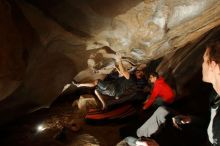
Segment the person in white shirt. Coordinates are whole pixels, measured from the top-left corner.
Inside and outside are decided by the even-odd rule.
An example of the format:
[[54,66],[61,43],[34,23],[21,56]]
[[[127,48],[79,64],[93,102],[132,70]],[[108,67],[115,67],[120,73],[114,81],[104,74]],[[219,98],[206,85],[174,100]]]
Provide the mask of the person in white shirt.
[[203,81],[206,82],[211,83],[213,87],[217,94],[217,95],[213,100],[211,103],[211,115],[210,122],[207,132],[208,130],[209,139],[213,146],[220,146],[220,112],[219,108],[220,104],[220,62],[220,40],[216,41],[209,43],[203,57],[202,71],[203,77]]

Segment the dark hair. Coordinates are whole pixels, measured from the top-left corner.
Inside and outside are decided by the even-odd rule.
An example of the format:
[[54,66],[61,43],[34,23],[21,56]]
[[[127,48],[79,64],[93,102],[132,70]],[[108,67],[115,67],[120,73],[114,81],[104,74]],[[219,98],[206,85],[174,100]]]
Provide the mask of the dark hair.
[[151,72],[150,72],[149,76],[152,75],[154,77],[159,78],[159,74],[155,71]]
[[220,40],[216,40],[218,41],[213,41],[209,43],[208,42],[206,53],[208,54],[206,54],[208,57],[210,62],[213,61],[214,61],[218,64],[220,65]]

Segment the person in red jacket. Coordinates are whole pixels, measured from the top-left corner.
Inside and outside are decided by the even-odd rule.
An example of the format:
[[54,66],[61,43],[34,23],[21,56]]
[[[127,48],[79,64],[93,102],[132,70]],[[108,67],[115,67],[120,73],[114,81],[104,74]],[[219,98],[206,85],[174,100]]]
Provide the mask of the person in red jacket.
[[145,110],[151,106],[155,101],[160,102],[167,104],[169,104],[173,102],[174,100],[174,95],[175,95],[171,87],[165,82],[164,78],[159,76],[157,72],[151,72],[149,77],[149,81],[153,84],[153,87],[152,92],[150,96],[145,102],[143,108]]

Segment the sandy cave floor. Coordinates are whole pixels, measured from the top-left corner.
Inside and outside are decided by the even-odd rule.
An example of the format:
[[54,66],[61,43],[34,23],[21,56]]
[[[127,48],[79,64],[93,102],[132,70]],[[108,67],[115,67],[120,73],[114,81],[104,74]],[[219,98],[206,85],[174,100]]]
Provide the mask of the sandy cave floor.
[[[11,123],[4,127],[4,130],[1,130],[1,138],[0,145],[3,146],[61,146],[65,145],[70,146],[90,145],[113,146],[121,140],[119,129],[127,124],[130,120],[116,121],[112,121],[107,123],[97,124],[89,124],[80,118],[80,113],[73,109],[71,105],[73,101],[67,100],[65,101],[59,101],[54,104],[48,109],[43,109],[26,116]],[[77,132],[75,129],[71,130],[70,123],[79,123],[83,125]],[[44,130],[40,132],[37,130],[39,125],[42,125]]]

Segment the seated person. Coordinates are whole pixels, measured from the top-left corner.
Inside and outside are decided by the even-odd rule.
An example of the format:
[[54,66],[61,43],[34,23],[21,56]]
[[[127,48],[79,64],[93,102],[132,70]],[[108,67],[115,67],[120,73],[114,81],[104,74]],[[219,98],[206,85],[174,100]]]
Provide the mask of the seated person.
[[150,83],[154,84],[153,85],[153,88],[150,96],[145,102],[143,108],[144,110],[148,109],[156,100],[156,104],[160,105],[163,104],[169,104],[173,102],[174,101],[174,97],[175,95],[173,91],[169,85],[165,82],[163,77],[159,77],[158,73],[156,72],[151,72],[149,78]]
[[[139,138],[131,137],[126,137],[124,140],[117,144],[117,146],[123,146],[127,145],[132,146],[165,146],[170,145],[168,146],[184,145],[183,142],[187,145],[194,143],[191,141],[186,141],[185,137],[189,136],[187,140],[192,139],[197,142],[196,139],[198,139],[203,143],[206,136],[204,129],[206,129],[207,123],[206,119],[202,117],[177,114],[176,112],[166,107],[162,106],[160,106],[146,122],[139,128],[138,129],[136,133],[138,137]],[[203,139],[199,139],[200,137],[205,138]],[[166,133],[165,131],[164,133],[164,129],[168,132]]]
[[117,64],[118,62],[118,67],[116,67],[116,69],[121,76],[113,80],[96,80],[90,83],[83,83],[77,84],[79,83],[72,83],[78,87],[96,87],[95,92],[96,95],[101,102],[102,104],[102,108],[104,109],[106,108],[106,104],[102,97],[104,95],[111,96],[109,97],[114,97],[115,99],[119,99],[121,95],[125,94],[125,92],[133,93],[137,91],[142,90],[147,84],[147,82],[144,76],[144,74],[143,70],[136,70],[134,75],[125,70],[120,59],[118,59]]

